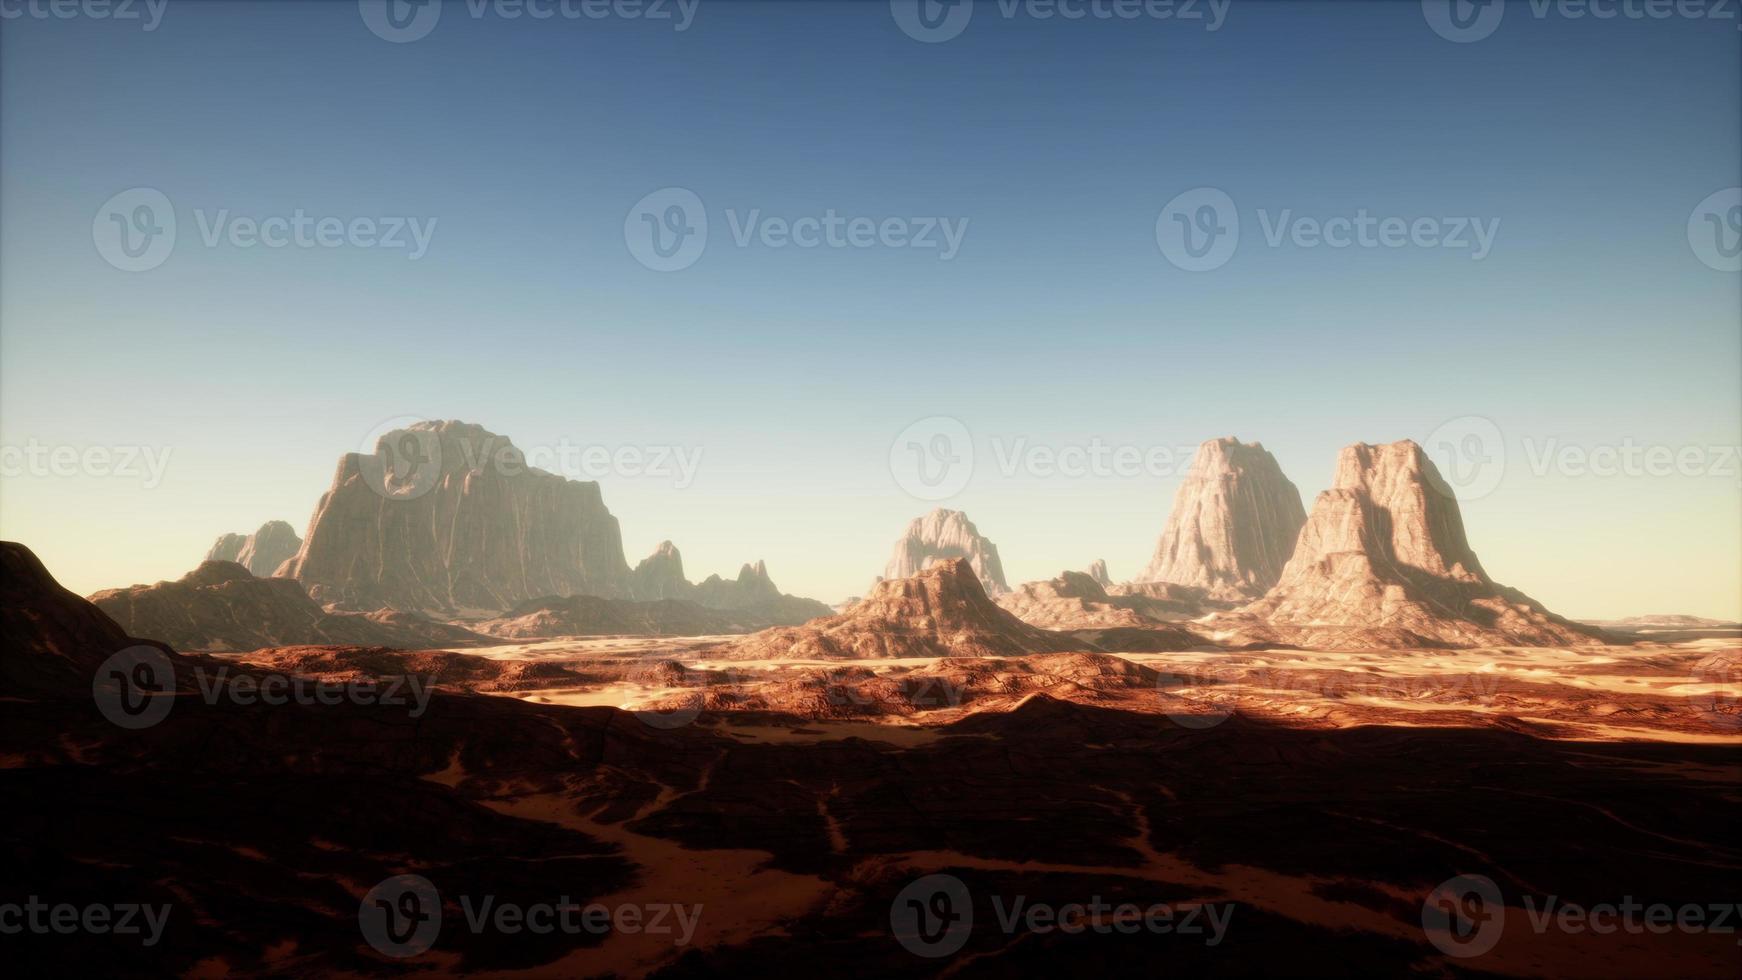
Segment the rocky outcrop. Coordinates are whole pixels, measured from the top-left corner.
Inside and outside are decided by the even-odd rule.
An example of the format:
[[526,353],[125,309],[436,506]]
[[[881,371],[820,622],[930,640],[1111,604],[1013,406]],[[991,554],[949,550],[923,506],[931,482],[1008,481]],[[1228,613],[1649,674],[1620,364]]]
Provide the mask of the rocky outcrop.
[[1090,565],[1087,571],[1088,576],[1099,585],[1106,589],[1114,584],[1109,576],[1105,561],[1101,559],[1096,559]]
[[718,649],[714,655],[735,659],[841,659],[986,656],[1016,656],[1029,653],[1062,652],[1085,649],[1080,642],[1024,623],[990,600],[966,557],[938,560],[911,577],[880,581],[868,595],[843,613],[797,627],[768,630]]
[[429,619],[417,613],[385,609],[367,613],[328,612],[315,603],[293,579],[256,577],[237,563],[209,561],[177,581],[107,590],[93,594],[89,600],[130,634],[151,637],[184,652],[249,651],[264,647],[313,644],[381,646],[410,649],[474,645],[489,640],[468,630]]
[[1113,595],[1090,575],[1081,572],[1067,571],[1049,581],[1025,583],[1012,592],[996,599],[1000,606],[1030,625],[1056,630],[1072,630],[1117,627],[1141,627],[1193,618],[1203,613],[1199,603],[1139,594]]
[[1241,617],[1256,618],[1290,642],[1314,643],[1316,631],[1342,631],[1345,638],[1380,646],[1568,645],[1603,641],[1603,632],[1555,616],[1524,594],[1492,582],[1469,545],[1456,498],[1424,451],[1411,440],[1384,445],[1357,444],[1341,450],[1334,487],[1320,494],[1279,582],[1265,597],[1238,611]]
[[291,525],[284,521],[274,520],[264,524],[252,535],[231,533],[220,536],[206,555],[206,561],[228,561],[240,564],[258,577],[272,576],[284,562],[296,556],[300,549],[302,542]]
[[513,638],[614,635],[693,636],[746,633],[794,623],[790,611],[778,601],[755,604],[735,609],[714,609],[688,600],[664,599],[647,602],[606,599],[589,595],[528,600],[498,618],[475,624],[476,630],[494,636]]
[[1159,581],[1204,588],[1214,599],[1242,601],[1260,596],[1276,582],[1294,549],[1305,515],[1298,490],[1282,472],[1274,457],[1258,443],[1242,443],[1231,437],[1202,443],[1186,477],[1175,496],[1173,508],[1151,561],[1137,581]]
[[[644,601],[681,600],[710,609],[744,613],[734,617],[723,617],[720,621],[730,623],[754,623],[747,629],[759,629],[777,625],[794,625],[832,613],[830,607],[818,601],[782,593],[771,579],[763,561],[742,565],[735,580],[712,575],[700,583],[691,584],[684,576],[681,554],[673,543],[665,540],[650,556],[639,563],[632,574],[631,593],[635,599]],[[737,632],[743,630],[725,629],[702,632]],[[660,629],[653,632],[664,634],[673,630]]]
[[373,454],[350,453],[341,458],[331,489],[322,496],[299,554],[284,566],[284,574],[298,579],[320,601],[358,610],[385,606],[417,610],[503,610],[532,597],[582,594],[626,598],[632,577],[623,554],[618,522],[605,506],[597,483],[575,481],[528,466],[523,455],[510,441],[479,426],[453,421],[419,422],[381,437]]
[[1009,591],[996,546],[981,534],[963,512],[939,508],[911,522],[895,547],[894,552],[883,574],[882,579],[906,579],[940,561],[951,559],[965,559],[989,595],[998,595]]
[[0,663],[0,688],[8,698],[22,695],[90,698],[95,671],[112,655],[136,644],[151,646],[170,652],[160,644],[129,635],[129,631],[93,604],[60,586],[28,547],[15,542],[0,542]]
[[676,599],[688,598],[695,588],[684,575],[681,555],[673,543],[668,540],[660,543],[653,553],[639,563],[632,572],[631,593],[635,598],[643,600]]

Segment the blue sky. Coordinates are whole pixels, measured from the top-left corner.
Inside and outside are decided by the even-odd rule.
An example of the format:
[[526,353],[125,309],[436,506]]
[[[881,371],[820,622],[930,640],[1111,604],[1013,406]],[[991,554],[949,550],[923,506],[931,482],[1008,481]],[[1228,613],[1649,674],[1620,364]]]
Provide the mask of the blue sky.
[[[0,435],[5,446],[148,446],[172,453],[161,478],[9,471],[0,483],[0,534],[27,542],[77,591],[180,575],[217,534],[281,517],[303,527],[338,458],[390,417],[425,416],[474,420],[525,445],[680,446],[703,454],[693,482],[615,472],[600,477],[632,561],[671,537],[694,578],[763,557],[783,588],[832,600],[863,590],[906,521],[933,505],[907,494],[888,466],[891,441],[916,418],[959,419],[975,444],[973,478],[950,500],[999,543],[1012,578],[1037,579],[1100,557],[1128,577],[1148,559],[1178,482],[1177,471],[1067,477],[996,466],[1011,445],[1177,447],[1230,433],[1271,447],[1308,501],[1327,484],[1340,445],[1432,436],[1454,419],[1490,419],[1505,445],[1504,477],[1463,509],[1488,571],[1571,615],[1742,614],[1742,493],[1724,449],[1742,442],[1742,276],[1705,265],[1689,245],[1689,214],[1742,174],[1742,37],[1735,20],[1579,20],[1513,3],[1492,37],[1456,44],[1434,33],[1417,3],[1234,3],[1217,31],[1182,19],[1062,20],[983,2],[958,38],[924,44],[902,32],[886,2],[701,3],[687,29],[641,17],[518,19],[452,2],[427,37],[395,45],[370,32],[356,3],[170,3],[154,31],[114,20],[18,18],[0,23]],[[428,249],[206,246],[199,227],[217,215],[265,218],[305,215],[433,220]],[[966,221],[959,249],[737,246],[733,222],[825,216]],[[1284,216],[1318,222],[1357,215],[1497,222],[1492,249],[1270,246],[1263,231]],[[1175,196],[1201,186],[1224,191],[1240,215],[1240,245],[1225,266],[1197,273],[1173,266],[1157,245],[1157,217]],[[669,273],[644,267],[625,244],[625,218],[647,194],[671,186],[694,192],[709,219],[708,245],[692,266]],[[174,251],[148,272],[119,271],[94,246],[93,218],[116,193],[143,186],[163,193],[178,221]],[[1694,475],[1602,475],[1533,458],[1626,445],[1702,449]]]

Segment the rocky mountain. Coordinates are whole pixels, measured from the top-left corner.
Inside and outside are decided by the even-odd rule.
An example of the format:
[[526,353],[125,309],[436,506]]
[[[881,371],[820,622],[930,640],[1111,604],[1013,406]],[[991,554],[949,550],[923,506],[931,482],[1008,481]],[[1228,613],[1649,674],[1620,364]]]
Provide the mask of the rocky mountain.
[[716,655],[736,659],[796,658],[801,659],[1002,656],[1082,650],[1084,645],[1073,639],[1028,625],[1000,607],[989,598],[968,558],[948,558],[936,561],[908,578],[883,580],[846,612],[794,627],[767,630],[721,648]]
[[235,562],[208,561],[177,581],[106,590],[91,595],[90,601],[129,633],[153,638],[185,652],[251,651],[262,647],[317,644],[342,644],[416,649],[472,645],[490,641],[468,630],[429,619],[415,612],[384,609],[368,613],[327,612],[314,602],[292,578],[258,578]]
[[1112,594],[1090,574],[1065,570],[1059,577],[1047,581],[1026,583],[995,600],[1000,606],[1030,625],[1056,630],[1098,629],[1112,627],[1141,627],[1193,618],[1203,612],[1198,602],[1156,597],[1144,594]]
[[695,586],[685,578],[681,555],[675,545],[667,540],[660,543],[653,553],[636,565],[631,576],[631,592],[637,599],[650,600],[688,598]]
[[896,546],[882,577],[886,579],[906,579],[942,560],[965,558],[988,594],[998,595],[1009,591],[996,546],[981,534],[972,522],[960,511],[939,508],[911,522]]
[[1090,565],[1087,571],[1088,576],[1103,588],[1109,587],[1114,584],[1109,576],[1104,559],[1096,559]]
[[1152,559],[1136,581],[1158,581],[1205,588],[1212,598],[1241,601],[1263,595],[1278,579],[1293,550],[1305,516],[1298,489],[1286,478],[1273,456],[1258,443],[1242,443],[1231,437],[1207,441],[1199,447],[1187,476],[1175,496],[1173,508]]
[[265,522],[255,533],[248,535],[230,533],[220,536],[206,555],[206,561],[227,561],[241,564],[259,578],[272,576],[284,562],[294,557],[300,550],[302,542],[289,523],[279,520]]
[[1491,581],[1468,542],[1456,498],[1420,446],[1408,440],[1386,445],[1355,444],[1341,451],[1333,488],[1320,494],[1278,583],[1266,596],[1238,611],[1241,616],[1257,618],[1282,635],[1311,640],[1313,632],[1363,630],[1361,641],[1376,645],[1464,646],[1494,644],[1553,646],[1602,641],[1603,632],[1555,616],[1526,595]]
[[[631,576],[631,593],[636,600],[682,600],[715,610],[743,611],[749,614],[718,620],[730,623],[756,623],[748,629],[759,629],[777,625],[794,625],[832,613],[830,607],[819,601],[782,593],[770,577],[764,561],[742,565],[735,580],[713,575],[693,585],[684,575],[681,553],[671,541],[664,541],[652,554],[637,565]],[[703,632],[736,632],[741,630],[728,629]],[[668,633],[673,631],[662,629],[654,632]]]
[[354,609],[389,607],[417,610],[503,610],[531,597],[580,594],[627,597],[631,574],[623,554],[618,521],[605,506],[597,483],[572,480],[531,467],[510,440],[475,425],[454,421],[426,421],[383,435],[372,454],[348,453],[340,460],[332,487],[321,498],[300,551],[284,568],[320,601]]

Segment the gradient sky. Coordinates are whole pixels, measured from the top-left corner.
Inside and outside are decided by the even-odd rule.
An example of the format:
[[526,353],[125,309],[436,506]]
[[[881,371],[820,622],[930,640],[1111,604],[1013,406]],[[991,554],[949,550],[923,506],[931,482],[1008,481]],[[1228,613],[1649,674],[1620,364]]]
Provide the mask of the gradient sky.
[[[1572,616],[1669,612],[1742,617],[1742,276],[1706,266],[1689,246],[1688,217],[1706,196],[1742,182],[1742,35],[1735,20],[1574,20],[1514,3],[1490,38],[1454,44],[1430,30],[1419,3],[1234,3],[1219,31],[1179,20],[1044,20],[982,4],[960,37],[930,45],[904,35],[886,2],[701,3],[687,31],[647,19],[516,21],[451,3],[427,38],[395,45],[374,35],[353,3],[171,3],[154,31],[110,20],[9,19],[0,24],[0,439],[7,448],[148,446],[171,454],[163,479],[13,470],[0,479],[0,535],[28,543],[75,592],[181,575],[218,534],[282,517],[302,530],[339,457],[395,416],[461,417],[535,446],[683,446],[703,452],[695,483],[617,473],[600,478],[632,563],[670,537],[694,579],[762,557],[782,589],[832,601],[864,591],[907,521],[931,508],[891,477],[890,444],[916,418],[958,418],[975,440],[973,479],[950,500],[998,544],[1013,582],[1107,560],[1115,578],[1134,576],[1154,549],[1179,473],[1066,477],[999,472],[999,445],[1185,447],[1224,434],[1265,443],[1310,502],[1329,483],[1339,446],[1429,436],[1465,416],[1492,420],[1505,446],[1503,479],[1462,511],[1488,572]],[[943,262],[935,249],[736,247],[726,213],[969,219],[959,254]],[[204,246],[195,213],[267,216],[435,218],[429,252]],[[1501,223],[1490,255],[1438,248],[1270,248],[1260,212],[1310,216],[1476,217]],[[1219,187],[1239,208],[1242,238],[1231,262],[1208,273],[1176,269],[1156,246],[1157,213],[1180,192]],[[685,187],[705,201],[711,233],[700,261],[676,273],[648,270],[625,247],[625,218],[643,195]],[[178,244],[161,267],[131,274],[108,265],[93,242],[93,218],[111,195],[154,187],[174,203]],[[1704,447],[1696,475],[1598,475],[1530,464],[1545,451],[1627,446]]]

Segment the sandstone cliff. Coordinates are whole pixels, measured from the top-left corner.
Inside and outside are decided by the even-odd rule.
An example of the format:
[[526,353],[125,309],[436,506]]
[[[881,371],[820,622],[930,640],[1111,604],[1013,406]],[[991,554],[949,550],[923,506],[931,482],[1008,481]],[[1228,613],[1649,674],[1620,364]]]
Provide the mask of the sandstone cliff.
[[911,522],[895,547],[894,552],[883,574],[882,579],[905,579],[943,560],[960,558],[966,560],[989,595],[998,595],[1009,591],[996,546],[981,534],[963,512],[939,508]]
[[618,522],[606,508],[597,483],[575,481],[528,466],[522,453],[507,439],[475,425],[452,421],[421,422],[383,436],[372,454],[347,453],[339,463],[332,488],[322,496],[300,552],[284,566],[283,573],[299,580],[319,601],[349,608],[462,609],[502,610],[533,597],[580,594],[620,597],[629,595],[631,573],[624,558]]
[[1428,456],[1412,440],[1385,445],[1356,444],[1341,451],[1333,488],[1320,494],[1278,583],[1261,599],[1238,611],[1244,617],[1257,618],[1289,642],[1315,643],[1328,629],[1348,640],[1379,646],[1516,644],[1550,646],[1603,641],[1603,632],[1555,616],[1524,594],[1492,582],[1469,545],[1457,501]]
[[291,525],[284,521],[274,520],[264,524],[251,536],[231,533],[220,536],[206,555],[206,561],[228,561],[240,564],[256,576],[267,577],[274,575],[284,562],[292,558],[299,552],[302,542]]
[[1199,447],[1186,478],[1175,495],[1174,504],[1152,560],[1137,580],[1167,582],[1207,589],[1212,598],[1241,601],[1261,595],[1277,581],[1292,552],[1305,516],[1298,490],[1282,472],[1274,457],[1258,443],[1242,443],[1232,437],[1208,441]]

